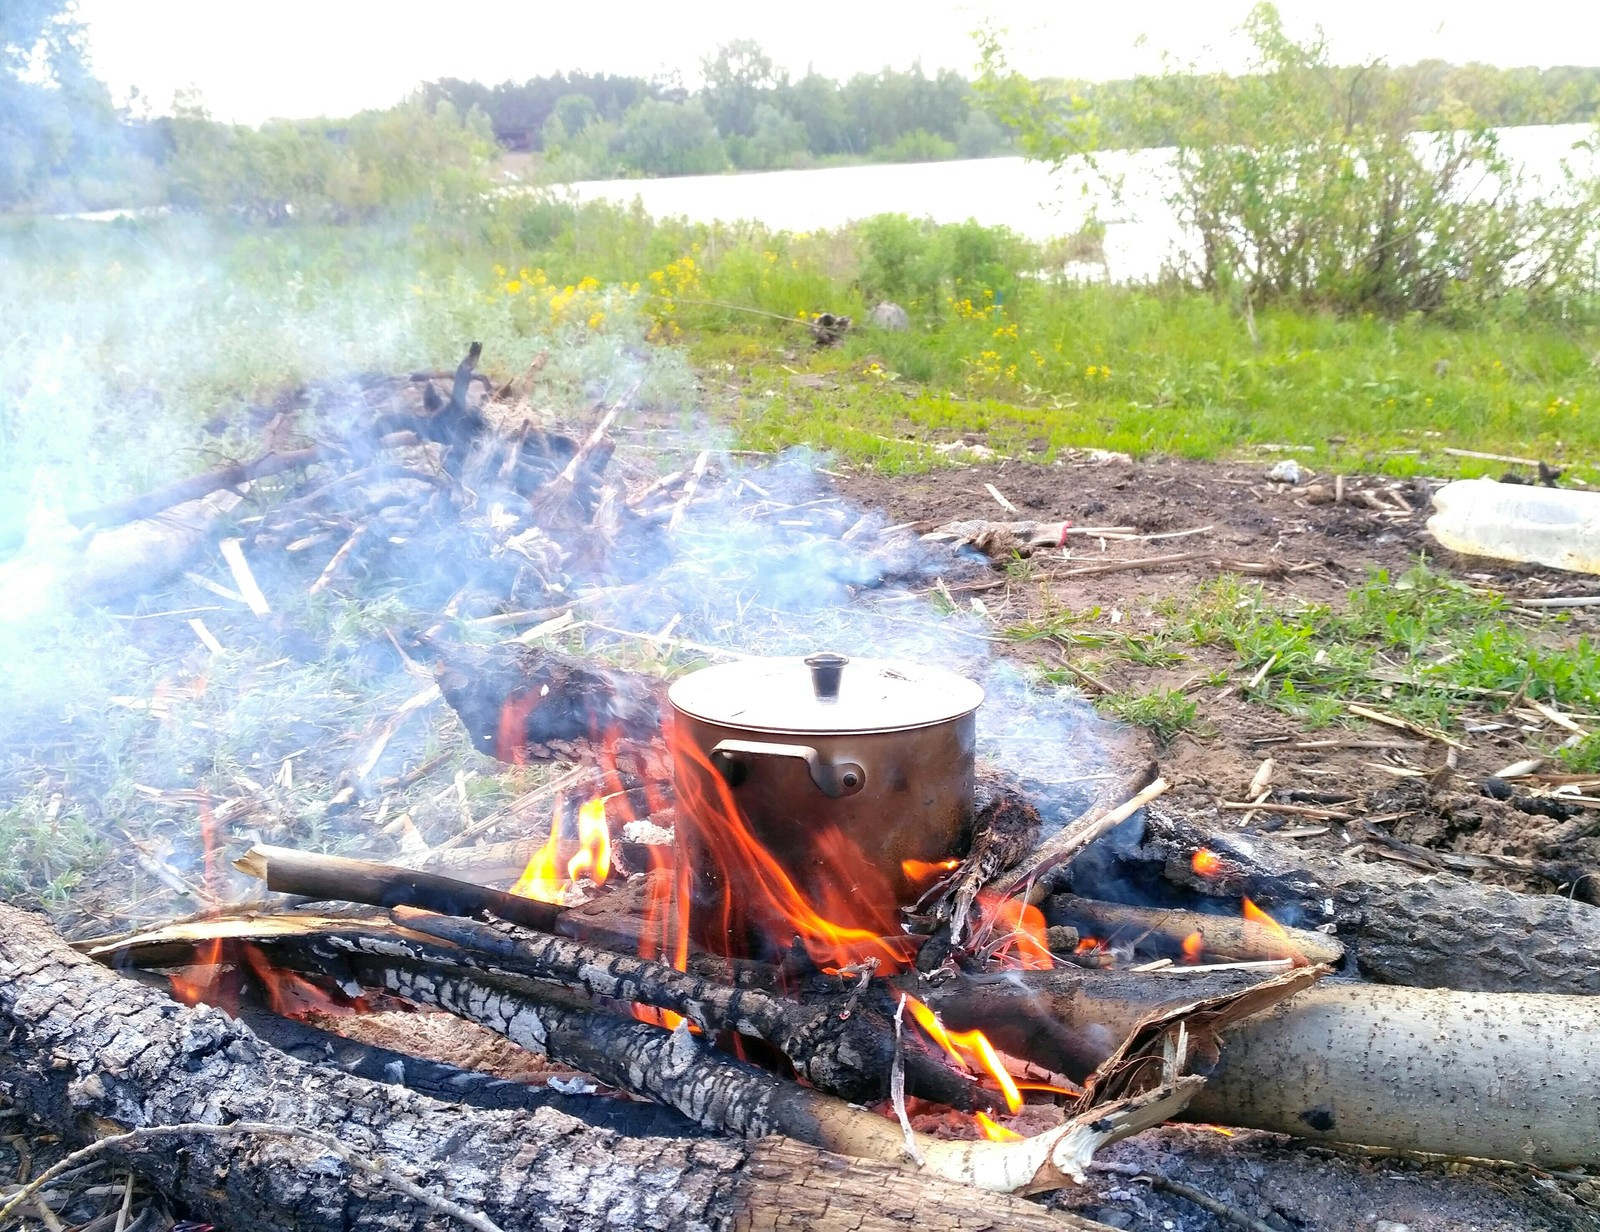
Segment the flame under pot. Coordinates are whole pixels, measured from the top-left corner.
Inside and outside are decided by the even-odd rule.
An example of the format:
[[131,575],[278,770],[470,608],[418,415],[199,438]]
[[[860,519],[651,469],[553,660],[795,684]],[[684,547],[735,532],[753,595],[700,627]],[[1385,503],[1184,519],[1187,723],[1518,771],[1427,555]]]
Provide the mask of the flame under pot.
[[750,869],[751,852],[739,850],[747,838],[760,845],[809,904],[839,904],[876,896],[870,907],[881,914],[885,891],[896,908],[914,902],[921,888],[904,871],[904,861],[936,862],[960,853],[972,814],[976,711],[984,696],[978,684],[945,670],[902,662],[817,654],[807,658],[755,659],[705,669],[679,680],[668,693],[674,710],[674,768],[680,813],[680,844],[693,875],[692,910],[702,917],[694,931],[706,942],[705,905],[733,901],[743,913],[761,913],[755,887],[731,884]]

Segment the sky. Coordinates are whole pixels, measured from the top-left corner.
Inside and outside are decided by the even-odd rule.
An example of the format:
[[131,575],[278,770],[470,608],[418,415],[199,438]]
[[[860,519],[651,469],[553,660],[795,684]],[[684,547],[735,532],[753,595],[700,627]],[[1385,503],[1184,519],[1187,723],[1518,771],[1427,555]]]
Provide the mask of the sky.
[[[1243,63],[1236,31],[1251,0],[1122,0],[1118,3],[1071,3],[1066,0],[860,0],[850,5],[777,4],[758,0],[615,0],[585,3],[545,0],[480,0],[460,8],[430,0],[291,0],[249,5],[223,0],[77,0],[95,68],[121,99],[135,87],[154,111],[165,111],[177,90],[196,89],[214,117],[235,122],[345,114],[394,104],[424,80],[455,77],[493,83],[576,69],[648,76],[677,73],[686,85],[697,85],[701,57],[732,38],[755,38],[779,65],[798,75],[810,67],[834,78],[912,64],[971,72],[975,58],[971,32],[986,21],[1004,29],[1013,66],[1030,75],[1109,80],[1158,67],[1160,51],[1233,69]],[[1501,65],[1600,64],[1600,5],[1591,0],[1452,0],[1284,0],[1278,5],[1292,32],[1324,27],[1338,61],[1440,59]]]

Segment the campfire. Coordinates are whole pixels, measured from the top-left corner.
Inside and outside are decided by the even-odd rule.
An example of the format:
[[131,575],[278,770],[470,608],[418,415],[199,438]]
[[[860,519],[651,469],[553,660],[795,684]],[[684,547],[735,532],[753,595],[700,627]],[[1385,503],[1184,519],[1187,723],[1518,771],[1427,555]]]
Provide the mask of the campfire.
[[[73,600],[115,597],[189,565],[250,484],[293,473],[216,549],[251,609],[272,610],[260,560],[321,560],[302,583],[319,592],[354,574],[424,587],[438,619],[393,637],[421,689],[369,735],[339,795],[359,798],[407,719],[443,700],[478,751],[508,766],[560,766],[502,822],[516,837],[364,859],[233,836],[202,799],[206,911],[83,939],[72,952],[38,922],[2,907],[0,1090],[27,1114],[138,1169],[165,1193],[227,1227],[972,1226],[1105,1227],[1022,1199],[1082,1183],[1104,1146],[1175,1119],[1373,1148],[1513,1160],[1557,1170],[1600,1163],[1600,1076],[1583,1043],[1597,1023],[1571,955],[1570,933],[1492,927],[1513,894],[1466,886],[1433,937],[1419,926],[1442,907],[1406,879],[1342,884],[1228,828],[1161,811],[1167,780],[1073,697],[1029,685],[963,626],[929,620],[906,584],[983,585],[991,552],[1068,536],[1027,523],[897,526],[792,487],[808,466],[741,467],[701,451],[678,474],[655,475],[618,443],[636,386],[570,436],[519,418],[519,390],[480,377],[475,344],[441,394],[430,375],[368,387],[359,407],[283,425],[276,451],[141,499],[77,515],[95,535],[69,563],[23,559],[30,583]],[[568,1076],[547,1087],[514,1085],[359,1040],[362,1019],[435,1023],[441,1013],[496,1033]],[[1456,989],[1398,986],[1395,955],[1453,947],[1458,965],[1492,944],[1495,964],[1540,964],[1553,978],[1543,994],[1480,979]],[[639,659],[563,650],[561,636],[581,624],[631,648],[688,650],[699,662],[668,676]],[[255,888],[228,901],[227,861]]]

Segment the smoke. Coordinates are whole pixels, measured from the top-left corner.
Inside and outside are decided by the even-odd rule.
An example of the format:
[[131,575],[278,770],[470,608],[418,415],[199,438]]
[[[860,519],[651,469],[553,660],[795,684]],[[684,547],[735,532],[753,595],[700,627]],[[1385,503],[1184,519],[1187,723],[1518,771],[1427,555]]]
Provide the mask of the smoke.
[[[708,413],[681,352],[648,344],[632,299],[602,288],[604,324],[530,322],[516,304],[456,275],[419,279],[417,253],[359,236],[238,241],[179,221],[78,234],[58,248],[16,246],[19,293],[0,301],[0,324],[14,341],[0,355],[0,427],[6,434],[0,525],[26,544],[0,567],[0,789],[28,827],[45,827],[45,802],[58,795],[101,842],[123,846],[125,830],[191,879],[203,865],[195,799],[212,799],[232,843],[256,837],[389,855],[406,835],[444,836],[513,793],[501,768],[478,758],[442,711],[400,727],[371,776],[377,782],[441,755],[462,778],[348,808],[334,797],[373,735],[420,686],[397,646],[398,633],[435,624],[452,593],[474,591],[457,616],[489,615],[508,584],[486,549],[526,528],[515,521],[491,532],[493,493],[483,492],[463,531],[378,533],[361,566],[318,595],[307,591],[350,528],[313,525],[274,541],[262,533],[290,479],[260,482],[214,532],[240,536],[274,611],[260,620],[216,591],[234,584],[213,548],[110,605],[90,606],[58,584],[89,540],[66,513],[260,451],[263,430],[295,409],[316,443],[349,443],[373,411],[373,374],[453,368],[468,337],[484,339],[486,364],[503,378],[539,368],[522,411],[546,426],[586,428],[601,408],[636,388],[610,476],[637,476],[712,452],[708,475],[678,528],[635,537],[613,553],[563,566],[546,601],[580,599],[581,649],[637,662],[647,644],[618,634],[660,634],[747,654],[797,654],[822,649],[941,665],[978,679],[988,696],[979,716],[979,753],[1035,787],[1057,824],[1083,805],[1110,734],[1076,694],[1034,683],[1006,657],[1003,631],[961,602],[963,582],[988,577],[988,566],[835,497],[808,451],[755,461],[739,455]],[[29,857],[0,824],[0,883],[37,889],[39,881],[5,866]],[[94,875],[100,890],[149,879],[115,861]],[[189,622],[199,620],[224,650],[206,649]],[[321,534],[324,541],[291,553],[289,541]]]

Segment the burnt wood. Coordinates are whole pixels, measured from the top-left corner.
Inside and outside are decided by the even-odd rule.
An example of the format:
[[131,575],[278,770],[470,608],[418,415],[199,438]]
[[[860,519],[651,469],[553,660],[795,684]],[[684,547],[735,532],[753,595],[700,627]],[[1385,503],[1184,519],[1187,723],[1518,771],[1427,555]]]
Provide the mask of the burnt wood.
[[[589,1127],[552,1109],[483,1111],[297,1062],[261,1041],[247,1027],[208,1007],[188,1008],[73,953],[43,920],[0,904],[0,1096],[39,1125],[75,1143],[136,1126],[265,1121],[332,1135],[360,1154],[380,1157],[420,1186],[481,1212],[508,1232],[559,1226],[577,1232],[644,1226],[660,1229],[812,1229],[816,1232],[885,1232],[889,1229],[1105,1229],[1024,1201],[911,1174],[897,1167],[855,1160],[776,1137],[757,1142],[628,1137]],[[457,1232],[450,1220],[375,1182],[313,1144],[239,1136],[186,1138],[150,1151],[124,1147],[111,1155],[193,1216],[239,1232]]]

